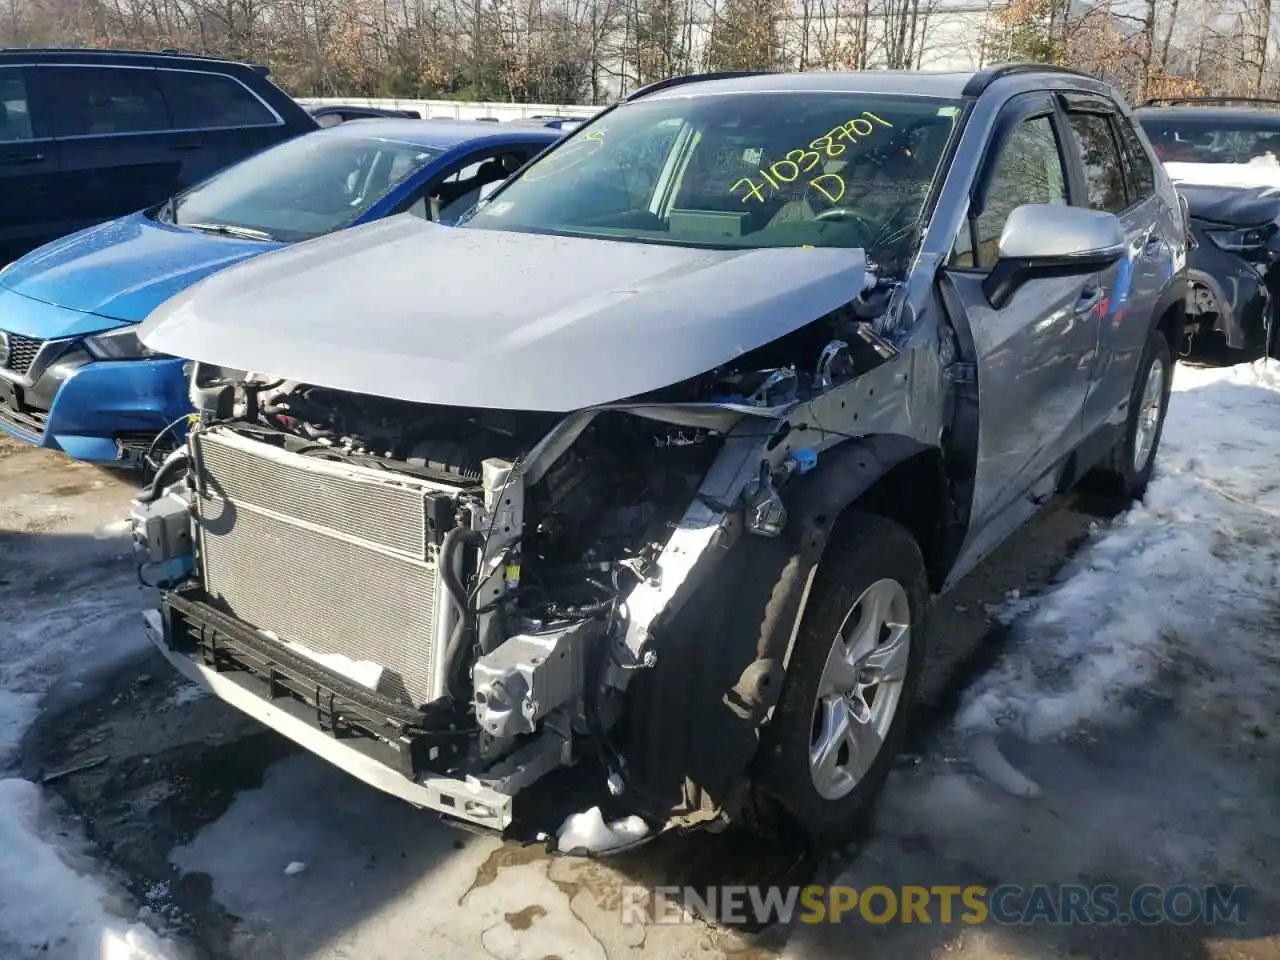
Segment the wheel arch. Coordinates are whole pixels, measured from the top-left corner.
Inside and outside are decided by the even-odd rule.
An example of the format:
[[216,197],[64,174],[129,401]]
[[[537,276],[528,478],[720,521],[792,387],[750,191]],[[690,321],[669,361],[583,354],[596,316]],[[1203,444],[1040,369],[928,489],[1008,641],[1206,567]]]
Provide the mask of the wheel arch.
[[657,656],[655,667],[639,672],[629,685],[624,754],[649,799],[677,808],[700,804],[733,807],[759,742],[759,731],[779,699],[791,648],[817,563],[851,509],[876,513],[903,525],[919,543],[931,584],[945,580],[944,524],[946,488],[941,450],[900,434],[879,434],[850,440],[823,454],[816,469],[791,481],[782,491],[789,516],[781,537],[768,538],[743,534],[731,545],[715,572],[650,642]]
[[1175,360],[1180,355],[1184,334],[1187,311],[1186,307],[1187,297],[1191,285],[1187,277],[1183,275],[1172,278],[1161,294],[1152,313],[1152,325],[1159,330],[1169,344],[1171,353]]

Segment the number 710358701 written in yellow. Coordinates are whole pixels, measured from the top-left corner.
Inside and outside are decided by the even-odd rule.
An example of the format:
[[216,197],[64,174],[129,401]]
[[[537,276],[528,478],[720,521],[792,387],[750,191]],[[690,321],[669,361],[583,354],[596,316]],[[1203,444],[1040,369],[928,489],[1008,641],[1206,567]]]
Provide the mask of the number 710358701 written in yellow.
[[[851,119],[814,139],[806,149],[794,149],[758,173],[764,182],[763,186],[748,177],[741,178],[730,187],[731,191],[745,190],[738,198],[744,203],[750,201],[763,202],[765,198],[764,187],[777,192],[783,185],[792,183],[810,174],[827,160],[840,157],[846,150],[846,143],[856,143],[886,128],[892,128],[894,124],[869,111],[864,111],[860,116]],[[845,193],[845,181],[836,173],[820,173],[808,180],[808,185],[822,192],[829,202],[838,202]]]

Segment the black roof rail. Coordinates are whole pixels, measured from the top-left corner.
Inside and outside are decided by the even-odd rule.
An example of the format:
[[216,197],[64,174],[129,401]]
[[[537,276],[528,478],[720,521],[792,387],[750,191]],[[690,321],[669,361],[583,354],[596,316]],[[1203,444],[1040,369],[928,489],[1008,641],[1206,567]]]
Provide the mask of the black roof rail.
[[58,47],[0,47],[0,54],[20,56],[33,54],[115,56],[178,57],[189,59],[249,66],[258,69],[257,65],[248,64],[230,58],[213,55],[188,52],[173,48],[158,50],[150,50],[113,48]]
[[1164,97],[1150,98],[1143,102],[1143,106],[1213,104],[1236,103],[1260,105],[1264,104],[1280,106],[1280,99],[1244,96],[1194,96],[1190,97]]
[[641,87],[622,98],[623,102],[629,102],[662,90],[697,82],[764,75],[768,75],[774,71],[754,70],[743,71],[718,71],[672,77],[657,81]]
[[1025,62],[1015,62],[994,65],[977,71],[966,84],[962,92],[964,97],[976,97],[981,95],[990,85],[1003,78],[1020,74],[1037,73],[1047,73],[1079,77],[1097,81],[1098,78],[1084,72],[1052,64]]

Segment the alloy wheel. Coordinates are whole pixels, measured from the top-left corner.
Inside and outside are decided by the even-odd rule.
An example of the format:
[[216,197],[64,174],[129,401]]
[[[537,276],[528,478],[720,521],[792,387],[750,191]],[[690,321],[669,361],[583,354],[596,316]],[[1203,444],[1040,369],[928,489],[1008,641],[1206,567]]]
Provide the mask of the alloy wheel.
[[1165,367],[1163,361],[1157,357],[1150,367],[1140,402],[1135,423],[1133,458],[1133,468],[1135,473],[1140,473],[1145,469],[1153,451],[1156,437],[1160,423],[1165,374]]
[[893,723],[906,681],[911,639],[911,606],[905,589],[894,579],[882,579],[871,584],[855,601],[835,637],[818,685],[810,745],[810,770],[815,789],[825,800],[838,800],[848,795],[869,772]]

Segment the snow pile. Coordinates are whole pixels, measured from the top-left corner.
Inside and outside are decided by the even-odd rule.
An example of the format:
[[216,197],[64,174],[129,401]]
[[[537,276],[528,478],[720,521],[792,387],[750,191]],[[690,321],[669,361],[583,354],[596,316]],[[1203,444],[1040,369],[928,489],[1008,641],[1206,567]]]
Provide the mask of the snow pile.
[[1170,178],[1177,183],[1196,185],[1251,188],[1256,187],[1280,187],[1280,163],[1273,154],[1267,154],[1242,163],[1207,163],[1180,161],[1167,161],[1164,166]]
[[[0,777],[0,958],[7,960],[173,960],[180,954],[141,925],[124,923],[118,915],[128,912],[126,900],[113,891],[88,853],[83,838],[51,809],[40,786],[23,779]],[[142,648],[146,643],[139,618],[140,598],[132,577],[85,566],[82,580],[22,595],[16,587],[6,590],[0,603],[0,775],[16,762],[21,741],[48,696],[84,687],[81,678]]]
[[[1229,697],[1234,704],[1267,703],[1269,689],[1280,682],[1280,406],[1280,381],[1275,364],[1212,370],[1179,366],[1154,480],[1144,501],[1123,515],[1069,566],[1060,587],[1042,597],[1017,601],[1028,611],[1015,622],[1015,648],[970,690],[957,721],[963,732],[982,734],[1005,728],[1031,740],[1048,739],[1100,720],[1123,719],[1134,694],[1166,677],[1196,671],[1196,710],[1212,710],[1214,695]],[[1216,642],[1231,633],[1231,645]]]
[[129,590],[124,579],[117,577],[97,588],[58,591],[56,596],[36,602],[30,598],[11,597],[0,617],[0,771],[15,759],[20,739],[37,715],[42,698],[73,666],[84,669],[105,664],[139,649],[145,642],[138,613],[140,604],[136,590]]
[[127,925],[114,918],[122,904],[103,882],[90,875],[95,866],[61,821],[50,812],[38,787],[28,781],[12,778],[0,780],[0,880],[5,887],[0,899],[0,955],[8,960],[25,960],[38,957],[53,960],[168,960],[179,957],[173,947],[139,924]]
[[[370,690],[377,691],[384,671],[382,665],[372,661],[355,660],[341,654],[327,654],[315,651],[299,643],[285,640],[281,642],[292,651]],[[280,641],[279,637],[269,634],[273,639]]]
[[648,835],[649,829],[643,819],[634,815],[607,824],[600,809],[597,805],[584,812],[569,815],[558,830],[558,849],[566,853],[609,853],[638,842]]

